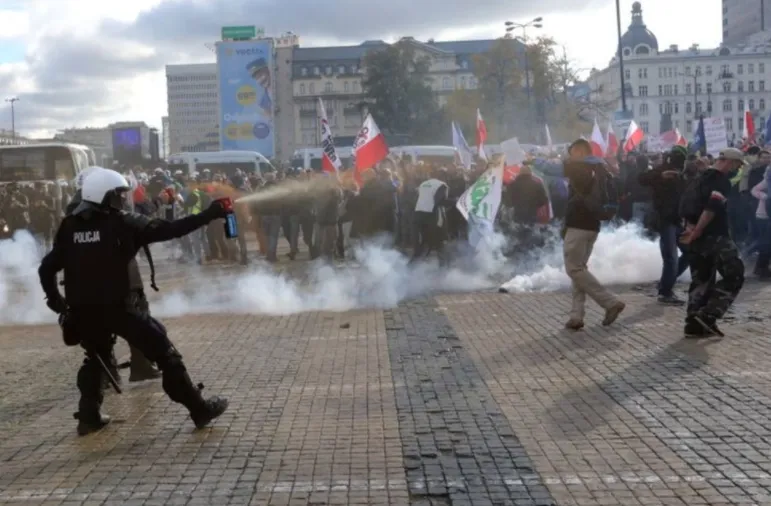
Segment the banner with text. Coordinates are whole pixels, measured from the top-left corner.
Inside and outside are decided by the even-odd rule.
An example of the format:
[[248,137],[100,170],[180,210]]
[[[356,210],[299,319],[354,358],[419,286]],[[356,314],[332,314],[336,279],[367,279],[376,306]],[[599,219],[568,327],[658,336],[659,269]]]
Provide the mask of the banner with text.
[[274,156],[275,148],[273,99],[272,98],[273,78],[273,45],[272,40],[259,40],[218,42],[216,46],[219,87],[220,150],[235,150],[256,151],[269,158]]
[[[713,156],[719,154],[720,151],[728,147],[726,126],[722,117],[704,117],[704,127],[707,152]],[[693,123],[692,134],[696,134],[700,122],[696,119]]]

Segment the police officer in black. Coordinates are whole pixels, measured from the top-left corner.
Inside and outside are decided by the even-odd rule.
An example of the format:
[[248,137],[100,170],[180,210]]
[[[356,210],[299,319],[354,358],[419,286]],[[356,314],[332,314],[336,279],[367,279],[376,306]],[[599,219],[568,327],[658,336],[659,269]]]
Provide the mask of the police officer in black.
[[[722,334],[716,323],[727,311],[739,293],[744,283],[744,267],[738,248],[730,236],[727,204],[731,186],[730,178],[744,165],[744,154],[736,148],[727,148],[721,152],[714,165],[689,184],[680,201],[680,215],[685,223],[685,231],[679,240],[688,246],[688,255],[692,281],[689,289],[685,330],[686,338],[704,338]],[[717,280],[717,273],[723,279]]]
[[[60,315],[67,344],[81,344],[86,351],[87,358],[78,373],[77,382],[81,395],[77,417],[79,434],[84,435],[101,429],[111,420],[101,413],[103,371],[97,359],[113,346],[108,336],[116,334],[138,349],[151,361],[157,363],[163,374],[163,388],[172,400],[185,405],[198,429],[205,426],[224,412],[228,404],[226,399],[217,396],[205,400],[188,375],[182,358],[169,339],[165,327],[155,319],[126,304],[130,289],[128,265],[142,246],[181,237],[212,221],[226,216],[225,208],[217,200],[204,212],[171,222],[122,211],[129,184],[123,176],[112,170],[101,169],[91,172],[83,183],[81,204],[63,220],[57,232],[52,251],[45,256],[39,269],[40,280],[49,308]],[[64,297],[59,293],[56,276],[59,271],[64,271]],[[73,336],[82,342],[74,341]]]

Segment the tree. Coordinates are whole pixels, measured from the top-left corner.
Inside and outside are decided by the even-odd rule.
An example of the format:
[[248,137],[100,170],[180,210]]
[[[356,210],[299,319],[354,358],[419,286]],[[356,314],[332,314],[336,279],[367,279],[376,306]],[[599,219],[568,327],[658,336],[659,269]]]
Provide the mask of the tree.
[[430,59],[417,57],[415,46],[407,37],[387,47],[370,50],[364,57],[364,66],[366,74],[362,82],[363,90],[369,104],[369,109],[382,131],[389,134],[409,134],[415,142],[425,142],[433,140],[439,133],[438,126],[443,125],[444,114],[439,108],[431,86],[430,71]]
[[481,109],[483,105],[483,98],[480,90],[474,89],[463,89],[454,91],[448,98],[445,108],[449,120],[457,123],[464,133],[467,140],[474,138],[476,130],[476,113],[477,109]]
[[522,100],[520,83],[524,80],[524,72],[520,63],[521,57],[521,44],[511,38],[501,38],[496,41],[487,53],[475,55],[472,60],[474,74],[478,82],[483,114],[495,122],[495,127],[491,133],[493,137],[500,141],[505,140],[507,117],[512,114],[518,104]]

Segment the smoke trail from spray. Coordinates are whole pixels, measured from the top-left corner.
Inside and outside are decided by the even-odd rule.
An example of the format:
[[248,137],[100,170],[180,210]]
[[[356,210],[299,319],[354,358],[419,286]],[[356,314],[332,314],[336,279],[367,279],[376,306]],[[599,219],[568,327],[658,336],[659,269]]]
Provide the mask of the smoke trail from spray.
[[[569,281],[562,266],[562,248],[560,242],[551,245],[528,261],[511,267],[499,253],[505,241],[500,235],[496,237],[477,253],[466,249],[453,263],[453,267],[441,267],[433,262],[410,264],[403,254],[377,242],[358,248],[355,261],[336,266],[313,263],[306,264],[302,278],[277,273],[272,266],[258,265],[245,271],[215,272],[206,268],[186,272],[186,278],[195,278],[191,287],[161,293],[151,304],[154,315],[170,317],[204,313],[233,313],[283,315],[309,311],[343,311],[360,308],[390,308],[406,299],[443,292],[470,292],[495,288],[515,270],[518,274],[503,286],[512,292],[551,291],[569,287]],[[33,324],[54,322],[56,317],[46,308],[37,273],[41,256],[33,238],[27,232],[18,232],[13,240],[0,241],[0,324]],[[601,233],[589,266],[602,283],[636,283],[657,280],[660,274],[661,262],[657,243],[643,238],[638,227],[630,225]]]

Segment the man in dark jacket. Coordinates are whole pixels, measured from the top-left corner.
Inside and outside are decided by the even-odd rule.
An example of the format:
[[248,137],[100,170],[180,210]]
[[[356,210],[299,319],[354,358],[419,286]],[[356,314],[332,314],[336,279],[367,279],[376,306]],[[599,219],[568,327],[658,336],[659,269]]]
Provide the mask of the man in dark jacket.
[[[601,203],[595,199],[596,171],[606,170],[604,165],[589,162],[592,152],[590,144],[585,140],[581,139],[574,142],[569,149],[569,158],[565,163],[565,176],[569,181],[570,187],[563,233],[564,244],[563,248],[565,268],[573,286],[573,299],[571,313],[565,328],[579,330],[584,327],[585,303],[587,295],[605,310],[603,325],[612,325],[625,308],[625,304],[614,294],[605,288],[588,269],[588,263],[600,230]],[[600,158],[598,162],[605,163]]]
[[[684,173],[687,154],[686,150],[677,145],[665,158],[664,162],[654,169],[642,172],[638,176],[639,184],[652,189],[653,199],[653,209],[656,217],[654,225],[659,235],[660,248],[663,264],[659,287],[658,299],[661,304],[681,305],[685,302],[674,295],[673,289],[677,279],[683,274],[688,267],[688,259],[682,244],[677,241],[683,230],[680,224],[679,207],[680,196],[685,188],[685,178]],[[679,254],[681,248],[683,253]]]
[[532,173],[532,169],[527,165],[523,165],[519,174],[506,188],[503,199],[506,206],[513,209],[513,220],[515,227],[515,235],[517,239],[519,250],[528,251],[537,246],[535,230],[538,220],[538,211],[549,202],[543,183],[535,178]]

